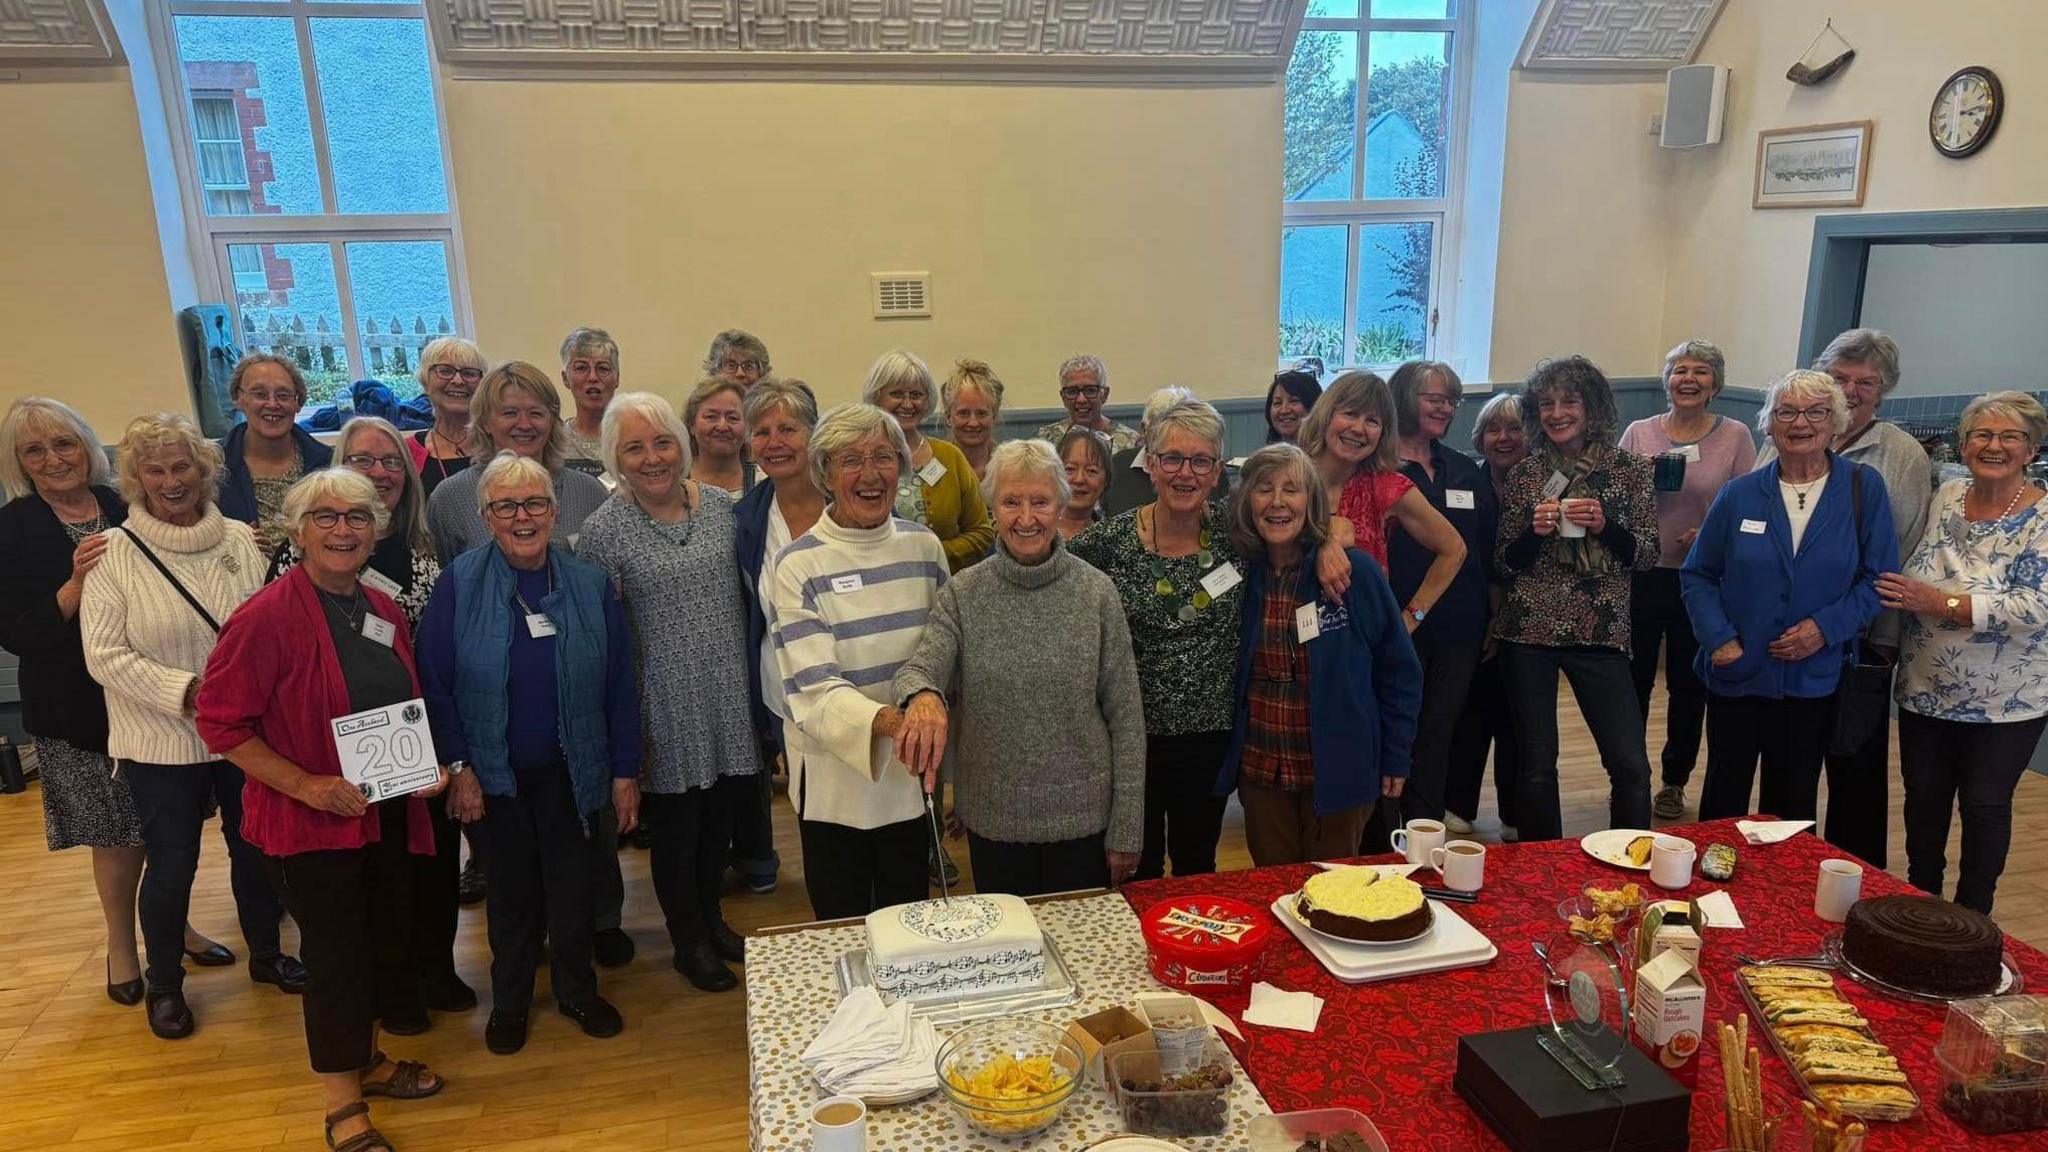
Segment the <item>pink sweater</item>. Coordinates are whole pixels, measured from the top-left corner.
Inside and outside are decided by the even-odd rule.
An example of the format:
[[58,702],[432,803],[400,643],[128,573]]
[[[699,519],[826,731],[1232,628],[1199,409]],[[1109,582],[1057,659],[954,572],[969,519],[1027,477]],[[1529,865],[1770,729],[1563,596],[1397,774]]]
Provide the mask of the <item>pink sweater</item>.
[[[1715,496],[1730,479],[1753,470],[1755,447],[1748,428],[1738,421],[1718,416],[1706,436],[1695,442],[1698,459],[1688,459],[1682,488],[1675,492],[1656,491],[1660,548],[1659,567],[1676,569],[1683,564],[1691,543],[1691,533],[1698,531]],[[1685,447],[1673,443],[1666,434],[1661,415],[1630,423],[1619,441],[1622,449],[1650,458]]]

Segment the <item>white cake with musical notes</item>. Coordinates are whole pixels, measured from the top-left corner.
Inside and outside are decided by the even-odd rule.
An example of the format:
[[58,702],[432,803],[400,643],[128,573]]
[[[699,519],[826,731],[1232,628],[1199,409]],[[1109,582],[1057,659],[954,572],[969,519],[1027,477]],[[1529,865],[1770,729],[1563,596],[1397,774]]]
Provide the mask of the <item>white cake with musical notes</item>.
[[1041,987],[1045,978],[1044,937],[1024,900],[1008,894],[978,894],[909,903],[880,909],[865,918],[871,970],[876,987],[888,1000],[925,1000],[1001,990]]

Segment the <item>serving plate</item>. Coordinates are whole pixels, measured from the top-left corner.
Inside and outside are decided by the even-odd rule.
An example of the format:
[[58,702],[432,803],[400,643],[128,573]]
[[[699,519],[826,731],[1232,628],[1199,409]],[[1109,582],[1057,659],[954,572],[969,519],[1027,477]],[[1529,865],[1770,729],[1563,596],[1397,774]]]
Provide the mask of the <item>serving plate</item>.
[[1298,890],[1281,898],[1281,903],[1287,914],[1305,929],[1324,939],[1340,945],[1374,948],[1396,948],[1414,943],[1427,937],[1434,931],[1436,921],[1435,902],[1427,900],[1423,902],[1430,915],[1420,930],[1408,936],[1394,939],[1378,940],[1359,939],[1326,932],[1315,927],[1298,909],[1298,902],[1302,893]]
[[[1910,1119],[1919,1114],[1922,1104],[1918,1091],[1909,1083],[1903,1086],[1914,1096],[1915,1102],[1911,1110],[1904,1113],[1885,1111],[1881,1114],[1861,1110],[1860,1106],[1849,1101],[1835,1106],[1827,1104],[1813,1092],[1813,1088],[1781,1042],[1760,1002],[1755,996],[1748,982],[1737,972],[1733,979],[1739,993],[1750,1014],[1763,1033],[1771,1049],[1802,1094],[1824,1110],[1834,1108],[1846,1114],[1873,1121],[1892,1122]],[[1866,1027],[1856,1030],[1875,1040],[1875,1034]]]
[[[911,1015],[928,1019],[935,1025],[950,1025],[1071,1005],[1080,999],[1081,992],[1052,935],[1044,935],[1045,979],[1039,987],[1002,989],[911,1002]],[[837,991],[842,997],[853,989],[873,984],[871,958],[866,947],[843,953],[833,965]]]
[[1595,859],[1610,865],[1632,871],[1649,872],[1651,866],[1646,862],[1639,865],[1630,860],[1626,853],[1626,847],[1632,841],[1640,837],[1658,835],[1654,831],[1645,829],[1607,829],[1588,834],[1579,841],[1582,850]]
[[1913,991],[1894,984],[1866,972],[1847,957],[1842,946],[1842,933],[1838,931],[1829,934],[1823,942],[1822,954],[1838,970],[1858,983],[1890,997],[1919,1003],[1940,1004],[1983,996],[2001,996],[2019,993],[2023,990],[2024,979],[2009,953],[2001,955],[2002,971],[2000,984],[1992,991],[1949,995]]

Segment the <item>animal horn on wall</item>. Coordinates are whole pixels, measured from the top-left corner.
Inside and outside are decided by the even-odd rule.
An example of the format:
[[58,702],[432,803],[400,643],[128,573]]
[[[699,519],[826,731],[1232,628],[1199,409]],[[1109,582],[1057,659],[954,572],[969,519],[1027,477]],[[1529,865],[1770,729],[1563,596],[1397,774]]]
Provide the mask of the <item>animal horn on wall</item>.
[[[1807,47],[1799,60],[1786,71],[1787,80],[1802,86],[1814,86],[1825,82],[1840,72],[1855,56],[1855,51],[1839,33],[1834,31],[1831,17],[1822,30]],[[1814,63],[1816,50],[1829,37],[1833,43],[1824,50],[1834,53]]]

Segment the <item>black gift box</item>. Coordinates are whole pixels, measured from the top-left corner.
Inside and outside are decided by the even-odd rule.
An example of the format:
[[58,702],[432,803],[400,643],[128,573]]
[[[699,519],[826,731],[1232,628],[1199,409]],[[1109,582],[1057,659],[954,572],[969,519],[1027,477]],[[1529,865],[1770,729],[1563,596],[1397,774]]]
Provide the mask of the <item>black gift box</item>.
[[1688,1149],[1691,1094],[1633,1045],[1626,1045],[1618,1068],[1628,1083],[1618,1089],[1587,1090],[1536,1043],[1547,1025],[1460,1037],[1453,1088],[1510,1147],[1522,1152],[1680,1152]]

